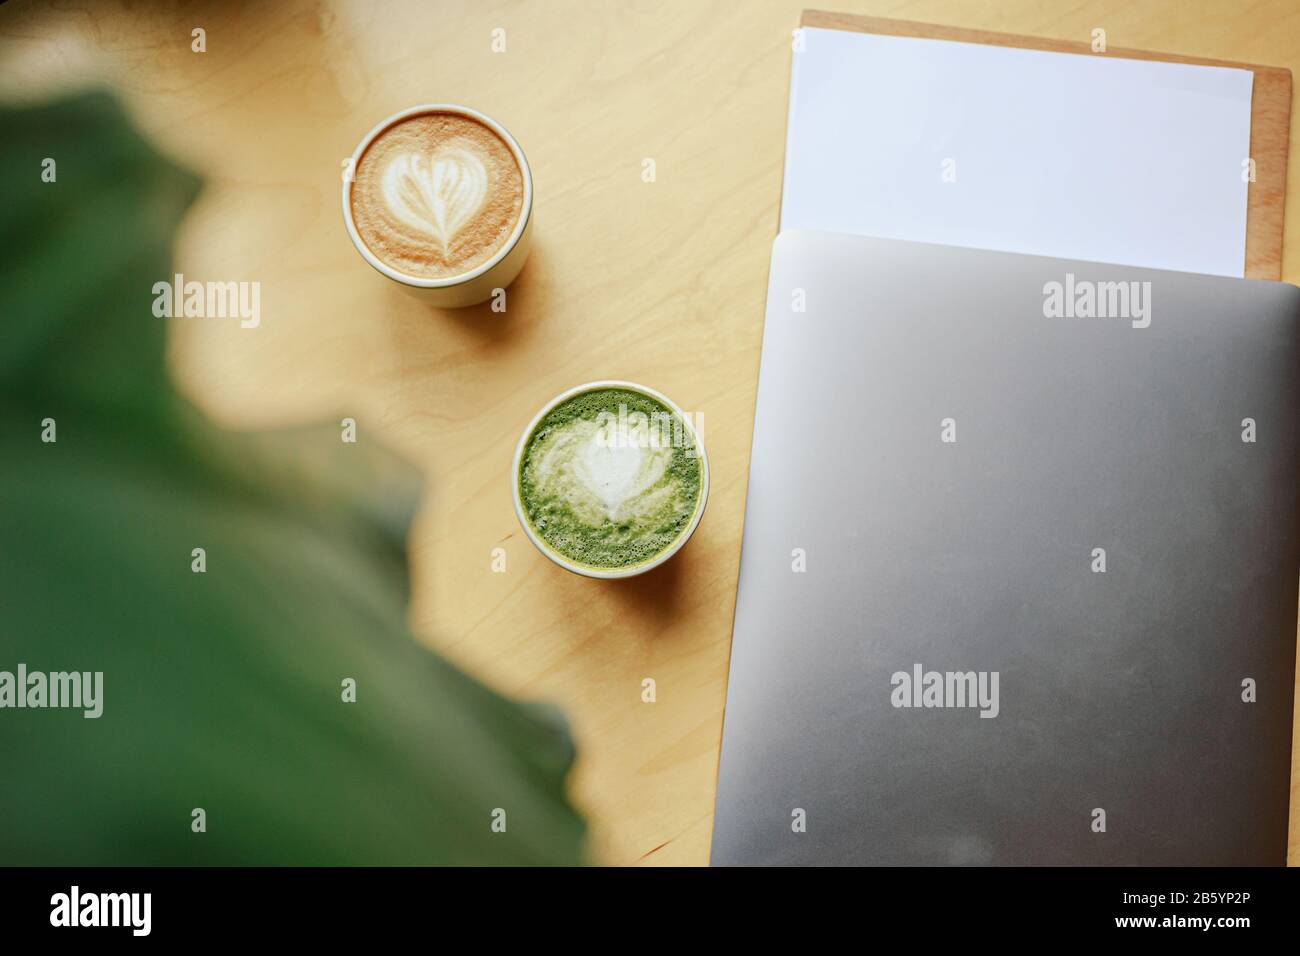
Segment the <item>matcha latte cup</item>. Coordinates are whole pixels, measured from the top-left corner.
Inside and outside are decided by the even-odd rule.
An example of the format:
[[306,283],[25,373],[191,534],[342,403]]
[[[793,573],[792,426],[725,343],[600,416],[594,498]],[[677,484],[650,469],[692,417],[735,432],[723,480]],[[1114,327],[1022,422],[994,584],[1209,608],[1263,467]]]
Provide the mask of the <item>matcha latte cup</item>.
[[534,545],[553,562],[574,573],[595,578],[624,578],[647,572],[671,558],[693,534],[705,509],[709,486],[708,462],[701,437],[690,416],[664,395],[645,386],[626,381],[609,380],[586,383],[563,392],[544,405],[523,432],[516,449],[511,472],[514,507],[521,526]]

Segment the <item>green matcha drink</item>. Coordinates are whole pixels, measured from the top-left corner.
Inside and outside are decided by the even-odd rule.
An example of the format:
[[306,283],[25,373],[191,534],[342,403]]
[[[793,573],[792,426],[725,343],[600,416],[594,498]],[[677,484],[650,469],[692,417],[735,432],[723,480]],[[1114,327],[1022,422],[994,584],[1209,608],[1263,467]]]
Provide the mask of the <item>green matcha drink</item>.
[[630,383],[602,382],[567,392],[545,409],[521,440],[515,465],[516,505],[526,529],[546,554],[572,570],[603,577],[616,577],[649,569],[674,552],[695,528],[707,493],[707,465],[696,432],[684,415],[663,396]]

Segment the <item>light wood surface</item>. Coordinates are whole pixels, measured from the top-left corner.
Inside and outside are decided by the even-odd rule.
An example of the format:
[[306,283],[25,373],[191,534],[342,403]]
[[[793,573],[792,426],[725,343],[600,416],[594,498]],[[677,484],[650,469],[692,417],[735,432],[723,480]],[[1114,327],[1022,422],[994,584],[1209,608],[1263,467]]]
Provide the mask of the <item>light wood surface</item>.
[[[791,40],[804,3],[611,0],[604,2],[283,3],[194,5],[12,2],[0,7],[0,92],[32,98],[102,79],[120,90],[140,124],[181,160],[206,174],[209,186],[179,237],[178,268],[192,279],[262,282],[262,327],[212,320],[176,320],[171,358],[181,386],[218,420],[244,429],[353,415],[363,441],[383,441],[419,463],[428,475],[427,497],[412,536],[414,628],[421,639],[506,693],[558,701],[572,722],[581,752],[571,791],[591,822],[591,854],[604,863],[701,864],[707,862],[740,543],[768,258],[777,223]],[[346,239],[339,208],[340,165],[373,122],[402,107],[428,101],[463,102],[496,117],[516,135],[532,162],[537,188],[535,249],[502,314],[432,311],[391,288],[365,265]],[[703,413],[712,474],[711,502],[696,537],[672,562],[639,580],[600,583],[567,574],[536,553],[520,532],[511,507],[507,469],[520,430],[543,401],[570,385],[595,378],[627,378],[658,387],[689,411]],[[1289,67],[1300,65],[1300,8],[1291,0],[1235,3],[1009,0],[843,1],[854,12],[1081,42],[1102,26],[1112,46]],[[1282,275],[1300,279],[1300,245],[1293,208]],[[207,53],[190,51],[195,26],[207,31]],[[496,546],[508,554],[505,574],[489,570]],[[657,681],[657,702],[642,703],[642,679]],[[506,53],[491,52],[493,29],[506,30]],[[642,181],[644,159],[655,160],[656,180]]]

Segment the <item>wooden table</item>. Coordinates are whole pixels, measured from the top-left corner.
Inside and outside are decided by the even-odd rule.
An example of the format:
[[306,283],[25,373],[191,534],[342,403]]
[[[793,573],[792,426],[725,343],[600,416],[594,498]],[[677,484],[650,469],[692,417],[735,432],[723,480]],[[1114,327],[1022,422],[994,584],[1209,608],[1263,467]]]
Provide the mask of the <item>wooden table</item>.
[[[593,857],[607,863],[703,864],[707,861],[741,534],[769,249],[777,224],[791,37],[803,3],[610,0],[606,2],[278,3],[186,10],[71,1],[52,11],[18,0],[0,9],[0,91],[34,97],[102,77],[122,92],[141,125],[180,159],[207,174],[208,188],[181,232],[177,267],[190,278],[261,281],[262,325],[176,320],[171,358],[182,387],[221,422],[246,429],[353,415],[363,441],[386,441],[427,470],[427,497],[411,539],[414,578],[413,627],[422,640],[508,694],[556,700],[569,714],[581,751],[571,793],[590,819]],[[392,289],[364,264],[346,238],[338,206],[341,163],[371,124],[397,108],[428,101],[465,102],[494,116],[512,130],[531,159],[537,186],[536,250],[510,295],[508,313],[432,311]],[[705,519],[690,546],[660,570],[628,582],[598,582],[571,576],[537,554],[518,529],[509,493],[508,466],[521,428],[544,400],[570,385],[596,378],[627,378],[657,387],[703,418],[714,482]],[[862,13],[1080,41],[1102,26],[1109,44],[1300,68],[1300,8],[1291,0],[1200,2],[1190,0],[1055,2],[1044,0],[838,0],[832,6]],[[1290,209],[1284,276],[1300,281],[1300,215]],[[205,29],[207,53],[191,52],[191,30]],[[1300,828],[1292,814],[1291,855],[1300,861]],[[496,547],[506,550],[506,573],[490,570]],[[642,702],[644,678],[656,680],[657,701]],[[492,52],[495,28],[505,29],[506,52]],[[655,180],[642,181],[645,159],[655,162]],[[1293,137],[1290,182],[1300,183]]]

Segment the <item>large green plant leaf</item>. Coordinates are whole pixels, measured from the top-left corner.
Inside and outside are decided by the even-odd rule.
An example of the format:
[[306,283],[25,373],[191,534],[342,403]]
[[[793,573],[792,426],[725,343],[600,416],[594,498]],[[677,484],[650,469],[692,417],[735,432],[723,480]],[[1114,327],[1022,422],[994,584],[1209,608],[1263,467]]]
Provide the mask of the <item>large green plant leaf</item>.
[[[34,109],[0,111],[0,452],[0,670],[104,672],[103,716],[88,720],[77,710],[0,708],[0,864],[469,863],[578,863],[584,826],[563,797],[573,747],[558,712],[512,704],[416,644],[405,623],[408,575],[403,541],[419,487],[411,470],[363,443],[343,444],[337,427],[253,436],[217,430],[171,388],[163,366],[165,323],[151,314],[153,283],[169,277],[171,234],[198,190],[198,181],[163,158],[135,133],[112,98],[96,93]],[[207,573],[191,571],[192,549],[206,549]],[[356,703],[342,701],[343,679],[356,679]],[[193,809],[205,810],[207,832],[192,832]],[[40,178],[46,157],[57,161],[55,183]],[[41,441],[44,419],[54,419],[57,442]],[[491,827],[497,809],[505,811],[505,833]]]

